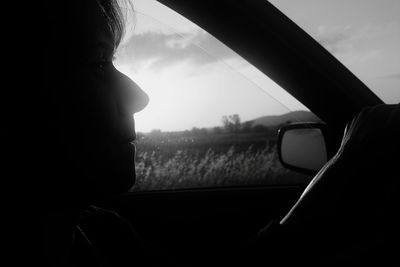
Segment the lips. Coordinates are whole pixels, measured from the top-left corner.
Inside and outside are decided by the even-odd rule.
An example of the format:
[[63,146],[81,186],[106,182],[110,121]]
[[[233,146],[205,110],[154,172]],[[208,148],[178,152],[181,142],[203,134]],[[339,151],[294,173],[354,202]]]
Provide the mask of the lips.
[[134,162],[136,158],[136,140],[131,141],[128,145],[131,149],[132,150],[133,158]]
[[136,142],[136,134],[131,134],[128,136],[124,136],[126,137],[122,138],[121,143],[124,144],[135,144]]

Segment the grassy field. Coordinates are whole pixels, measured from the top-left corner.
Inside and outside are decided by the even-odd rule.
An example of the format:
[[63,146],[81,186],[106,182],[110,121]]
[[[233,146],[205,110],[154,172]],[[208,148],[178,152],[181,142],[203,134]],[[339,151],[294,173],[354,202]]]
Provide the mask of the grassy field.
[[148,134],[140,134],[138,138],[136,164],[137,181],[135,187],[131,190],[159,190],[206,187],[255,185],[301,183],[309,181],[309,177],[292,172],[282,167],[279,161],[276,149],[276,136],[263,133],[215,133],[205,132],[201,133],[181,132],[173,132],[167,133],[157,132]]

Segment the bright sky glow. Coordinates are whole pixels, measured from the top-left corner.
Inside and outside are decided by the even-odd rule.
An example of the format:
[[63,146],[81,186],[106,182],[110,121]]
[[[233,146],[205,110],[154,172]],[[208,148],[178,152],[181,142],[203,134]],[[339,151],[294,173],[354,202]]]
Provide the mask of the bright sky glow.
[[187,129],[220,126],[222,115],[240,114],[242,121],[254,119],[265,115],[283,114],[293,110],[308,109],[292,97],[261,72],[215,38],[182,16],[155,1],[147,0],[138,0],[133,2],[135,10],[134,27],[129,30],[117,54],[115,64],[118,69],[129,76],[150,95],[150,103],[144,110],[135,115],[137,131],[147,132],[153,129],[160,129],[164,131],[174,131]]
[[[221,116],[236,114],[244,121],[267,115],[275,115],[306,108],[261,72],[254,67],[212,36],[180,15],[154,0],[137,0],[133,2],[135,11],[134,27],[128,28],[127,34],[117,54],[115,64],[117,68],[129,76],[150,95],[150,103],[147,108],[135,115],[137,131],[146,132],[156,129],[167,131],[173,131],[205,127],[221,126]],[[318,12],[325,9],[324,4],[315,4],[315,2],[330,2],[317,0],[287,1],[274,0],[277,4],[300,17],[300,21],[312,29],[322,41],[327,49],[346,62],[348,67],[369,86],[379,88],[385,97],[380,96],[386,101],[399,93],[393,88],[400,88],[399,83],[399,59],[397,62],[386,55],[386,48],[394,54],[393,36],[399,28],[398,21],[388,21],[386,32],[382,32],[379,24],[363,26],[352,26],[334,21],[334,15],[329,21]],[[372,41],[373,49],[364,45],[363,41]],[[387,39],[384,43],[378,39],[383,37]],[[299,1],[303,3],[298,12],[296,8],[300,7]],[[376,65],[362,67],[372,63]]]

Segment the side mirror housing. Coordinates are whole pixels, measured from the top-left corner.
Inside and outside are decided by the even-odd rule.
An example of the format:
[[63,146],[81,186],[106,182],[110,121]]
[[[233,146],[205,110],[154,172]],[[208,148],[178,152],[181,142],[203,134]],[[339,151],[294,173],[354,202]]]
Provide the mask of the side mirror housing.
[[329,136],[326,125],[321,123],[297,123],[284,126],[279,129],[278,136],[278,150],[279,158],[283,166],[296,171],[308,174],[316,174],[327,162],[331,155],[328,144],[329,144]]

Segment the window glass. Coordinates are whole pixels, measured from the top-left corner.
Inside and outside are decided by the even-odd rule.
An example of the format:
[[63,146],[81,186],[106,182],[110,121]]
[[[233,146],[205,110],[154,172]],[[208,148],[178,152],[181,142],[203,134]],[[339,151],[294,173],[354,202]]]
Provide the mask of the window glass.
[[302,28],[340,61],[360,79],[379,97],[386,103],[400,103],[400,1],[396,0],[282,0],[268,0]]
[[309,110],[261,72],[211,35],[180,15],[155,1],[134,1],[134,20],[117,52],[114,63],[117,68],[138,83],[150,96],[150,102],[146,109],[135,115],[136,127],[138,134],[136,162],[137,182],[133,190],[157,190],[205,187],[301,183],[308,182],[311,177],[288,171],[279,162],[276,148],[277,130],[280,126],[291,122],[308,121],[320,121]]

